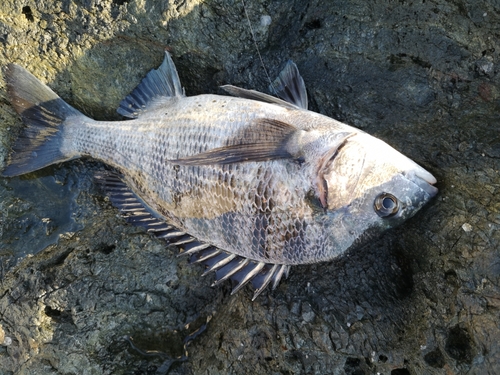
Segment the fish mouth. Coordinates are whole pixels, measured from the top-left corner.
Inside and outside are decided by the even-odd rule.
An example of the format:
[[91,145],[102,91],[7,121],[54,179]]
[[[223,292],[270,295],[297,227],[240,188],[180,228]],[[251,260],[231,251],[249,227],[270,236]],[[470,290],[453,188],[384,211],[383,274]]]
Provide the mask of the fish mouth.
[[423,168],[419,168],[421,169],[415,170],[415,176],[416,176],[425,181],[431,185],[434,185],[437,181],[435,177],[430,173],[424,169]]
[[426,193],[428,194],[430,199],[437,194],[438,190],[434,185],[437,181],[433,175],[422,168],[421,168],[414,171],[414,178],[412,178],[412,181]]

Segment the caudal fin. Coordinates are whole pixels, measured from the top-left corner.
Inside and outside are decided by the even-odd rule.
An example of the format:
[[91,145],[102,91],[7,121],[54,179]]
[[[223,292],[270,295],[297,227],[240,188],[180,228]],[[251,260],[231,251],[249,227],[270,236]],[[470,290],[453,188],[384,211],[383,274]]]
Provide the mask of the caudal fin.
[[61,148],[65,121],[70,117],[79,116],[85,116],[66,103],[54,92],[25,69],[15,64],[9,64],[4,69],[4,74],[7,85],[7,93],[13,106],[22,119],[26,126],[19,137],[15,142],[7,166],[2,173],[3,176],[15,176],[34,171],[49,165],[71,159],[76,155],[66,155],[62,153]]

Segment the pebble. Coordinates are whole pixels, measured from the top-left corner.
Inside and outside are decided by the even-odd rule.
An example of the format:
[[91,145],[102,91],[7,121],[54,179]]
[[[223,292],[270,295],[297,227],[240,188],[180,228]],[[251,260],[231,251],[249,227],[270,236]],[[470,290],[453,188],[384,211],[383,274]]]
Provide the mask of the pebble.
[[466,232],[471,232],[473,228],[472,227],[469,223],[465,223],[462,225],[462,229]]

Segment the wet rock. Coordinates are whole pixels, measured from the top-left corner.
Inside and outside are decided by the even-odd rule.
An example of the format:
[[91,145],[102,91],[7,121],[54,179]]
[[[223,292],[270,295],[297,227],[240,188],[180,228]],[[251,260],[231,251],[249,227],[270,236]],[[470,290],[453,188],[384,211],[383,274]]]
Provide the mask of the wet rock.
[[[498,312],[500,297],[500,191],[498,38],[500,20],[496,8],[487,1],[429,2],[353,1],[333,4],[320,1],[246,2],[251,29],[240,1],[219,0],[174,2],[93,0],[25,3],[8,0],[0,4],[0,65],[16,61],[46,82],[67,101],[94,119],[119,119],[114,109],[150,69],[160,65],[164,48],[170,49],[188,95],[218,92],[218,85],[229,83],[266,92],[269,82],[255,47],[252,30],[268,75],[274,78],[288,58],[295,60],[307,84],[311,109],[356,126],[384,140],[430,170],[438,178],[439,196],[413,219],[370,244],[333,262],[293,268],[289,279],[252,302],[250,288],[230,297],[228,284],[210,288],[211,278],[199,278],[200,269],[175,256],[176,252],[140,230],[127,226],[93,185],[92,174],[103,166],[89,160],[67,162],[20,178],[0,179],[0,323],[4,336],[0,357],[3,372],[32,374],[59,373],[264,373],[441,374],[444,370],[456,373],[495,373],[500,362]],[[0,164],[21,125],[7,99],[3,80],[0,89]],[[188,346],[189,360],[168,365],[183,353],[183,340],[211,318],[206,330]],[[135,350],[125,337],[132,337]]]

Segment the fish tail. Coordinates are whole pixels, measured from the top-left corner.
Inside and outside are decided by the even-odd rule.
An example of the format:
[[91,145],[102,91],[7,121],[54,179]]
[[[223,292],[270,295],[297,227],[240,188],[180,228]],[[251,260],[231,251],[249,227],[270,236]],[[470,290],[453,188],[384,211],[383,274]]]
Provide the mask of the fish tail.
[[25,69],[15,64],[9,64],[4,69],[4,74],[7,86],[7,93],[13,106],[22,119],[26,126],[12,147],[12,152],[2,173],[3,176],[15,176],[34,171],[50,165],[78,157],[75,153],[68,155],[62,151],[64,129],[68,119],[85,116],[65,102],[54,92]]

